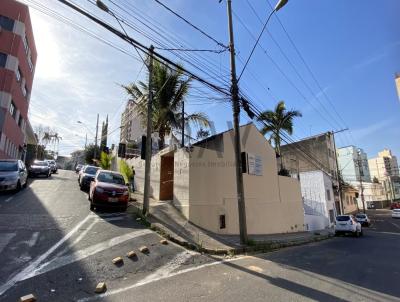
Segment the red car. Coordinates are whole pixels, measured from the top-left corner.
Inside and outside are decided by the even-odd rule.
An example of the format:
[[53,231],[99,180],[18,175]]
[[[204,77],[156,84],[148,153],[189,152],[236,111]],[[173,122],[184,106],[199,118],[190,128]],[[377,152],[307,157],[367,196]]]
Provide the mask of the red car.
[[393,202],[395,203],[392,203],[390,209],[391,207],[391,210],[400,208],[400,203],[397,202]]
[[90,208],[93,212],[93,210],[98,207],[103,207],[118,208],[119,210],[126,211],[128,205],[129,195],[129,190],[121,173],[105,170],[99,170],[96,174],[94,179],[90,185],[89,197],[90,203]]

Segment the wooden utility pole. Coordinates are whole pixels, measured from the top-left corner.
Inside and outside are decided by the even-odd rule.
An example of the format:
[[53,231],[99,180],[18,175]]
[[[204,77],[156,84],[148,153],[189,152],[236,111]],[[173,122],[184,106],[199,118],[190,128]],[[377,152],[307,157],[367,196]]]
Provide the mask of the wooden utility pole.
[[149,51],[149,59],[148,70],[149,74],[148,91],[147,118],[146,144],[145,161],[145,171],[144,190],[143,203],[143,207],[142,211],[143,215],[147,215],[149,208],[150,179],[151,160],[152,154],[152,142],[151,138],[152,132],[152,110],[153,94],[152,89],[153,67],[153,57],[154,47],[155,46],[151,45]]
[[94,159],[96,159],[97,153],[97,148],[98,132],[99,116],[99,114],[97,114],[96,132],[95,137],[94,155]]
[[232,18],[231,0],[227,0],[228,25],[229,29],[229,42],[231,73],[231,92],[233,112],[234,141],[234,145],[236,170],[236,178],[239,220],[240,242],[242,244],[247,244],[248,238],[247,231],[246,216],[244,192],[241,157],[241,144],[240,139],[239,116],[240,111],[239,100],[239,94],[237,82],[236,72],[235,55],[234,40]]

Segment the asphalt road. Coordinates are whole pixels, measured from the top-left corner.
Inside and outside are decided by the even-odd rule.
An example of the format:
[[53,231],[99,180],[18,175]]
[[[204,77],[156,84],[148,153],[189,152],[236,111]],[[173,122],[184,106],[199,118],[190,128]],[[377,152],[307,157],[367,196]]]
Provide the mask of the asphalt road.
[[[13,196],[7,194],[0,196],[0,301],[17,301],[23,294],[34,293],[39,301],[229,301],[400,301],[400,265],[397,260],[400,249],[400,220],[393,220],[390,216],[390,211],[379,210],[371,211],[372,225],[361,238],[343,237],[255,256],[245,256],[223,260],[186,251],[175,244],[163,245],[159,243],[161,238],[124,213],[106,213],[98,214],[90,212],[86,194],[78,190],[76,175],[71,172],[61,171],[50,179],[38,179],[33,181],[27,189]],[[138,253],[138,258],[131,260],[125,257],[123,266],[115,266],[111,261],[114,257],[123,256],[130,250],[136,250],[145,244],[151,249],[148,255]],[[92,292],[99,281],[106,281],[108,289],[105,294],[99,295]]]

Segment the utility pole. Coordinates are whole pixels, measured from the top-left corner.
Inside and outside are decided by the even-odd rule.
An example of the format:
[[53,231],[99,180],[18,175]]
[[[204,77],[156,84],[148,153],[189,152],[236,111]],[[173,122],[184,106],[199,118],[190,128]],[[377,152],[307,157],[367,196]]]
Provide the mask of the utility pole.
[[155,46],[151,45],[149,51],[149,63],[148,67],[149,77],[148,89],[149,93],[148,95],[147,114],[147,121],[146,142],[145,165],[145,175],[144,188],[143,207],[142,211],[143,215],[147,214],[149,210],[149,204],[150,182],[151,156],[152,156],[152,142],[151,138],[152,132],[152,109],[153,95],[152,88],[153,66],[153,57],[154,47]]
[[85,151],[87,147],[87,134],[86,132],[85,139]]
[[185,125],[185,120],[184,115],[185,113],[184,100],[182,100],[182,120],[181,124],[182,122],[181,129],[182,127],[181,140],[181,146],[183,149],[184,145],[184,141]]
[[97,115],[96,131],[95,138],[95,142],[94,155],[94,159],[96,159],[97,153],[97,147],[98,131],[99,115],[98,113]]
[[361,197],[363,208],[363,212],[366,213],[365,203],[363,190],[362,175],[363,177],[362,163],[362,159],[360,158],[361,152],[361,150],[358,150],[357,154],[358,154],[357,160],[358,164],[360,180],[360,189]]
[[241,158],[241,144],[240,139],[239,116],[240,111],[239,100],[239,94],[236,75],[235,53],[234,42],[232,18],[231,0],[227,0],[227,11],[228,17],[229,37],[230,63],[231,67],[231,92],[233,112],[234,141],[234,145],[236,169],[236,182],[237,188],[238,208],[240,239],[240,244],[247,244],[248,239],[247,232],[246,216],[244,192]]
[[335,138],[335,134],[338,133],[343,132],[348,130],[348,128],[347,128],[336,131],[331,131],[331,134],[333,139],[334,149],[334,153],[336,165],[336,179],[338,183],[339,200],[340,206],[340,214],[344,214],[344,208],[342,194],[342,189],[341,184],[340,173],[337,156],[337,152]]

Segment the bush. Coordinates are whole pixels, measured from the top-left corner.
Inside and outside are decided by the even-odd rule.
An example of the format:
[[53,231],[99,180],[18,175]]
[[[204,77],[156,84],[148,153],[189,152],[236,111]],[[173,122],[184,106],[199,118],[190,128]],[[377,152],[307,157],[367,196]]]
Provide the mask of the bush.
[[124,176],[125,180],[126,183],[130,183],[133,178],[134,174],[133,169],[129,166],[125,160],[120,160],[119,165],[119,169],[122,175]]

